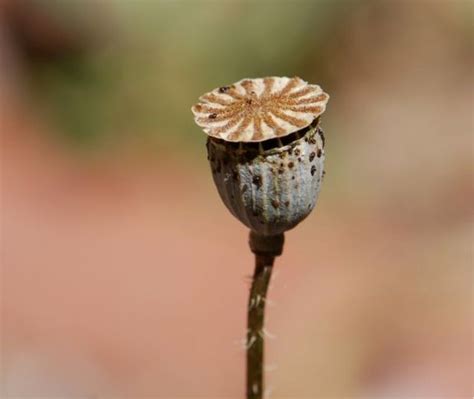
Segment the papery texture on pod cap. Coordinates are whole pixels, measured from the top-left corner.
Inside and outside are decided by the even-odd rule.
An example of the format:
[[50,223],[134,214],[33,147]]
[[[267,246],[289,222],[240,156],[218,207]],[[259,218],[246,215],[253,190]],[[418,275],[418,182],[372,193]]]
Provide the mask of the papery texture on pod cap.
[[308,215],[315,206],[324,173],[324,137],[316,119],[313,124],[290,137],[283,139],[284,143],[279,144],[277,139],[259,143],[249,143],[239,144],[228,142],[210,137],[207,143],[209,159],[214,180],[221,198],[232,214],[253,231],[264,236],[278,235],[294,227]]
[[310,84],[298,77],[289,78],[285,77],[269,77],[254,79],[244,79],[231,85],[217,88],[199,98],[199,102],[191,108],[196,122],[209,136],[232,142],[258,142],[270,139],[283,137],[307,127],[320,115],[324,112],[329,96],[317,85]]

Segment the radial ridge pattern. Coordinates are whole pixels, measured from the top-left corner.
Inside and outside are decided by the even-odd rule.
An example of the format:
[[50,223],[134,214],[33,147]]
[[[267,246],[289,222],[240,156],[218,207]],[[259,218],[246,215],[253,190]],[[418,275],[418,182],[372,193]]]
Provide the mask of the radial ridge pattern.
[[289,78],[285,77],[268,77],[256,79],[244,79],[229,86],[223,86],[201,96],[198,103],[192,107],[196,123],[210,136],[229,141],[257,142],[288,135],[311,124],[313,120],[324,112],[329,96],[317,85],[309,84],[298,77]]

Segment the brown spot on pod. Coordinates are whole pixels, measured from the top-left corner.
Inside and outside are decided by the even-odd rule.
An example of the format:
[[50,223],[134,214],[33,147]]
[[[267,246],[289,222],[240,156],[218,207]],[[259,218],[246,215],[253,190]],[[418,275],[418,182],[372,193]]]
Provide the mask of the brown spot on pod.
[[247,183],[246,185],[245,183],[242,187],[242,193],[245,193],[248,189]]
[[320,158],[322,154],[322,152],[320,148],[318,148],[317,151],[317,157]]
[[298,148],[297,147],[294,151],[295,156],[299,156],[300,154],[300,149]]
[[289,207],[290,202],[289,201],[285,201],[284,205],[287,207]]
[[312,162],[314,160],[315,156],[315,152],[314,151],[310,153],[309,157],[309,161]]
[[278,207],[279,209],[280,204],[278,200],[276,199],[272,199],[271,203],[273,207],[277,209]]
[[209,114],[208,118],[210,119],[214,119],[218,116],[217,115],[216,113],[213,113]]
[[319,134],[320,134],[323,146],[324,149],[325,146],[325,137],[322,129],[319,129]]
[[294,167],[294,164],[291,160],[288,164],[288,166],[290,169]]
[[257,175],[253,176],[252,180],[253,184],[257,186],[257,188],[260,188],[262,185],[262,180],[260,175]]
[[232,172],[232,177],[234,181],[238,181],[239,177],[239,175],[237,171],[238,170],[233,169]]
[[312,165],[311,170],[311,174],[313,177],[316,171],[316,166],[314,165]]

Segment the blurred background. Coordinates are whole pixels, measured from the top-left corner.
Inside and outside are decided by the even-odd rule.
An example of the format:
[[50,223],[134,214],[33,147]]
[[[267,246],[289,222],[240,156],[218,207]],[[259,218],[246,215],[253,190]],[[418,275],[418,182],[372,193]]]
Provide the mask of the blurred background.
[[0,0],[1,245],[2,285],[1,343],[1,398],[243,398],[245,354],[240,341],[245,333],[248,276],[254,271],[245,228],[226,211],[214,188],[206,158],[204,133],[194,124],[190,108],[202,93],[245,77],[296,76],[321,85],[332,97],[322,121],[326,134],[327,174],[316,210],[300,226],[286,235],[285,254],[277,260],[275,277],[271,282],[267,329],[277,338],[267,341],[267,384],[271,398],[472,398],[472,355],[473,99],[473,1],[465,0],[170,1]]

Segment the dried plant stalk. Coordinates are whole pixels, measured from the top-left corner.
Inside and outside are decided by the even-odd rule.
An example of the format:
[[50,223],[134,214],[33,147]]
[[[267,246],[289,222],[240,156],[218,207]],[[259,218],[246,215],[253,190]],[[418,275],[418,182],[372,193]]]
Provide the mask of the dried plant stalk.
[[265,310],[265,302],[274,262],[274,257],[260,256],[256,255],[256,264],[250,293],[247,324],[248,329],[247,336],[247,398],[252,399],[261,399],[264,387],[263,369],[264,361],[264,333],[263,333]]
[[264,327],[266,298],[273,268],[274,260],[276,256],[281,255],[283,248],[284,238],[283,234],[272,236],[264,236],[251,232],[250,235],[250,245],[251,249],[255,254],[255,269],[252,281],[248,305],[247,332],[247,374],[246,385],[247,399],[262,399],[264,390],[264,347],[265,331]]

